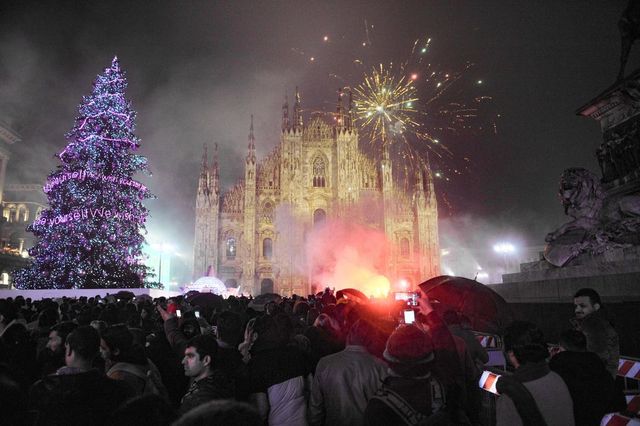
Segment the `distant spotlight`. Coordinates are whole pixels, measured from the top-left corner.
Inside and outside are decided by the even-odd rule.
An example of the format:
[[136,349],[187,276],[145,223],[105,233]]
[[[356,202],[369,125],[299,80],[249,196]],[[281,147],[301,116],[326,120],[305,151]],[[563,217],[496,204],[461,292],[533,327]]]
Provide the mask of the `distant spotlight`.
[[311,61],[313,61],[311,62],[315,61],[315,57],[311,57],[310,60]]
[[421,49],[421,53],[423,53],[423,54],[427,52],[427,48],[426,47]]
[[440,82],[438,82],[436,86],[438,88],[442,86],[442,83]]
[[440,172],[436,172],[435,175],[435,176],[439,178],[443,176],[442,175]]
[[418,74],[417,73],[413,73],[411,76],[412,81],[413,80],[416,80],[418,78]]
[[326,34],[323,38],[323,39],[326,43],[329,39],[329,38]]
[[507,242],[501,242],[494,245],[493,248],[494,251],[499,254],[511,254],[515,252],[516,250],[515,246],[511,243]]
[[363,42],[362,45],[364,47],[366,47],[366,42]]
[[483,80],[478,80],[477,83],[478,84],[480,85],[483,84]]
[[439,143],[439,140],[438,139],[434,139],[433,142],[437,144]]

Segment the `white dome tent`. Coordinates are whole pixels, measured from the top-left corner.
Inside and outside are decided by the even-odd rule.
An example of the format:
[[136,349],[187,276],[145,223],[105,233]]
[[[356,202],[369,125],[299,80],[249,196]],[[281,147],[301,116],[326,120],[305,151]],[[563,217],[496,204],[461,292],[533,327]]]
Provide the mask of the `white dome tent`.
[[211,276],[205,276],[200,278],[193,283],[186,284],[184,288],[184,293],[191,291],[197,291],[202,293],[206,293],[208,292],[223,296],[227,295],[228,291],[225,285],[222,281],[215,277]]

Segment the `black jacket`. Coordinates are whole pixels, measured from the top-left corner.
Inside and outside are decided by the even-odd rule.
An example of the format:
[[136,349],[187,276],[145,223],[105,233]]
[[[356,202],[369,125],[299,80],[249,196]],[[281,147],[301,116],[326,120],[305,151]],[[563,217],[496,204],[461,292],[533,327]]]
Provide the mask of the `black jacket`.
[[566,384],[573,400],[574,417],[577,426],[599,425],[604,414],[610,412],[614,401],[614,381],[599,356],[592,352],[583,352],[563,351],[554,356],[549,363],[550,369],[560,375]]
[[180,407],[180,414],[184,414],[194,408],[210,401],[220,399],[233,399],[235,396],[235,388],[233,380],[225,373],[219,370],[214,370],[210,376],[192,383],[183,398]]
[[29,406],[37,410],[37,425],[100,425],[107,424],[110,415],[124,402],[129,398],[133,396],[128,388],[122,383],[107,378],[94,369],[89,371],[80,373],[48,376],[34,384],[29,393]]

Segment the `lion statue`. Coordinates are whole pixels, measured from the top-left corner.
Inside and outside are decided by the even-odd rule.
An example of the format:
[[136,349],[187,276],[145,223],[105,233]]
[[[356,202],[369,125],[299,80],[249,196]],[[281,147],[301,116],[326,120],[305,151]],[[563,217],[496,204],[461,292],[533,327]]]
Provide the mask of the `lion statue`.
[[583,252],[593,255],[602,254],[606,249],[640,244],[640,195],[633,194],[607,198],[606,193],[597,176],[584,168],[569,168],[562,173],[558,194],[564,207],[565,213],[573,219],[547,235],[544,256],[549,263],[556,266],[565,266]]
[[601,216],[605,194],[597,176],[584,168],[569,168],[563,172],[560,182],[560,186],[558,194],[564,207],[565,214],[573,218],[573,220],[561,226],[555,231],[548,234],[545,239],[547,243],[544,254],[546,260],[556,266],[563,266],[589,247],[599,236]]

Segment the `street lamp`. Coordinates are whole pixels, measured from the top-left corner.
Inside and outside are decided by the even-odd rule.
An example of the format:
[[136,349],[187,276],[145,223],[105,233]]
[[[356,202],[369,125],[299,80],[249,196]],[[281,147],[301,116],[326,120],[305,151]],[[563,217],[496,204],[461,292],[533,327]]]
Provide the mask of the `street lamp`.
[[493,249],[496,253],[505,255],[508,254],[512,254],[516,251],[515,247],[512,243],[506,242],[500,242],[495,244],[494,243]]
[[510,266],[508,260],[509,256],[511,256],[516,253],[516,249],[515,245],[509,242],[499,242],[494,244],[493,248],[494,252],[502,256],[505,273],[506,273]]

